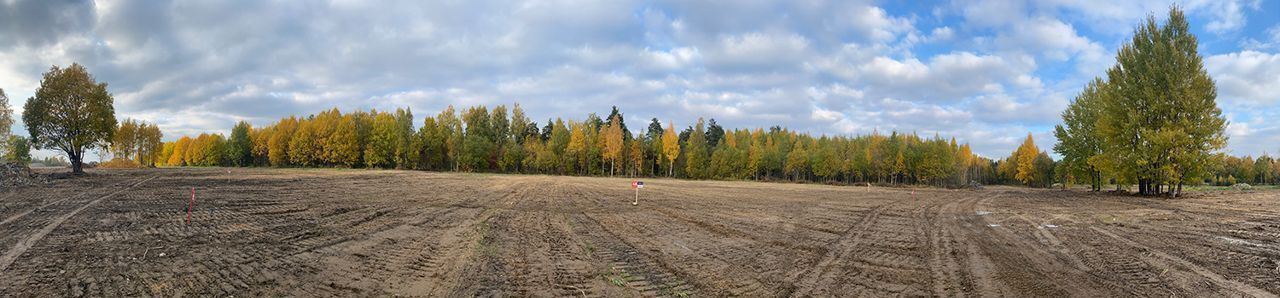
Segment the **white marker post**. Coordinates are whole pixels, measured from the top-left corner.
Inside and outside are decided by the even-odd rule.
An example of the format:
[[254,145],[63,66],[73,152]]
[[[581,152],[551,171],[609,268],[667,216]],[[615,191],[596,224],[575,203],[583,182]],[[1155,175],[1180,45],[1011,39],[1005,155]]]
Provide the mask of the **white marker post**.
[[633,206],[638,205],[638,194],[640,189],[644,187],[644,183],[641,181],[633,181],[632,186],[635,190],[635,201],[633,201]]

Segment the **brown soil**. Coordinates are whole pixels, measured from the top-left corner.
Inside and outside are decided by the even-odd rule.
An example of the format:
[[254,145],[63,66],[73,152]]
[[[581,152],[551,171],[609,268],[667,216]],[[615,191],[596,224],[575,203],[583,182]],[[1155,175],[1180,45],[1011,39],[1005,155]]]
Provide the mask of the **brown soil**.
[[[1275,297],[1280,291],[1280,192],[1206,193],[1176,200],[1003,187],[969,190],[902,189],[740,182],[717,182],[646,179],[639,206],[633,206],[629,179],[434,173],[405,171],[228,169],[155,169],[147,170],[95,170],[87,177],[57,180],[49,184],[0,190],[0,296],[177,296],[204,295],[271,296],[421,296],[444,297],[503,296],[623,297],[628,296],[1008,296],[1031,297],[1076,296],[1250,296]],[[198,194],[190,225],[184,224],[192,187]]]

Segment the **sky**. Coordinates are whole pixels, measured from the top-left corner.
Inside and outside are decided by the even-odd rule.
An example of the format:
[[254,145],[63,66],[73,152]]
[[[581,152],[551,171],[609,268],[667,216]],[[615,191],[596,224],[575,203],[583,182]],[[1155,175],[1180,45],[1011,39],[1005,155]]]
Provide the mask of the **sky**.
[[[1114,64],[1115,51],[1148,15],[1162,20],[1174,2],[1186,9],[1207,70],[1218,86],[1218,104],[1229,122],[1227,153],[1246,156],[1280,152],[1280,120],[1280,96],[1280,6],[1277,2],[1217,0],[1155,1],[864,1],[860,0],[728,1],[513,1],[491,0],[386,1],[53,1],[0,0],[0,84],[19,114],[49,67],[81,63],[114,95],[117,119],[132,118],[159,124],[167,140],[207,132],[226,133],[237,120],[265,126],[287,115],[308,115],[334,106],[344,111],[409,107],[420,120],[445,108],[519,103],[540,126],[549,118],[584,119],[589,112],[605,115],[616,105],[632,127],[644,127],[652,117],[686,128],[700,117],[712,118],[725,127],[765,127],[779,125],[816,134],[847,135],[896,130],[928,136],[938,134],[972,144],[976,153],[990,157],[1006,157],[1030,132],[1044,151],[1056,142],[1051,132],[1062,111],[1087,82]],[[13,132],[25,136],[20,119]]]

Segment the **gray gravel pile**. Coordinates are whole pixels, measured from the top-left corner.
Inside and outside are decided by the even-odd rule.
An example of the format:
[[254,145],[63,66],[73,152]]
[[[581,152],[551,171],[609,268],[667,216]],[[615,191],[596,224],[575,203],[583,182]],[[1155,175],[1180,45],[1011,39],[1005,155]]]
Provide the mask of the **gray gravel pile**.
[[33,173],[27,165],[19,163],[2,163],[0,166],[0,187],[12,187],[34,185],[48,183],[47,177]]

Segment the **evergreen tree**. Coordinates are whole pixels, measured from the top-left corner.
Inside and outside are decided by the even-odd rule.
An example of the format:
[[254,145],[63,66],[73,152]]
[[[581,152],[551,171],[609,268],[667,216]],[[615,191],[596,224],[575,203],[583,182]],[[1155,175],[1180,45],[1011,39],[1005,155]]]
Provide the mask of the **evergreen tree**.
[[724,128],[717,124],[714,118],[711,118],[708,123],[706,133],[706,138],[708,149],[709,151],[720,145],[725,135]]

